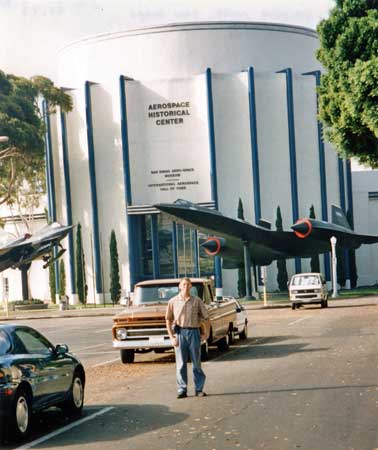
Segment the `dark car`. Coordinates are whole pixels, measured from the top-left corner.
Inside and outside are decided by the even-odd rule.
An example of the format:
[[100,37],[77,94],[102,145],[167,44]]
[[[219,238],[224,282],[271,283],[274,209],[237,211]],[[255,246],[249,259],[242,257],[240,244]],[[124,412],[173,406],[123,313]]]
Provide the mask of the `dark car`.
[[69,353],[66,345],[53,345],[42,335],[34,329],[26,326],[6,324],[0,324],[0,434],[2,439],[11,440],[23,438],[29,433],[32,413],[54,406],[60,407],[71,414],[80,414],[84,400],[85,372],[83,367],[79,360]]

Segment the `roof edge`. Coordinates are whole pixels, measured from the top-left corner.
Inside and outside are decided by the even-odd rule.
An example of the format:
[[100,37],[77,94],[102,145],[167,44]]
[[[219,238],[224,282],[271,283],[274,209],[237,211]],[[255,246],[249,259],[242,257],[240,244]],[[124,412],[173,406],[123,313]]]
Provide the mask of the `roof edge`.
[[241,29],[262,31],[271,30],[269,31],[288,32],[306,35],[317,39],[318,37],[315,30],[304,26],[286,24],[282,23],[268,22],[228,21],[200,21],[196,22],[182,22],[142,27],[128,30],[102,33],[86,37],[72,42],[59,49],[59,53],[73,47],[83,44],[87,44],[131,36],[183,31],[213,30],[226,29]]

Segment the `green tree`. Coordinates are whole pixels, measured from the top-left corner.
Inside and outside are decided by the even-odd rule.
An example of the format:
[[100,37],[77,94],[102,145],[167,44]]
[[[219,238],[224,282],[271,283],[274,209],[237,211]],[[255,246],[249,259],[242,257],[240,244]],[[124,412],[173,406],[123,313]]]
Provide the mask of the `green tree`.
[[[244,265],[243,263],[243,267],[239,268],[238,271],[238,281],[237,285],[238,291],[238,296],[241,297],[245,297],[246,293],[246,287],[245,270]],[[238,219],[245,220],[244,213],[243,203],[241,198],[239,198],[238,204],[237,215]]]
[[336,0],[336,5],[331,11],[330,16],[319,24],[317,30],[320,40],[320,48],[317,53],[317,57],[326,70],[326,74],[322,75],[319,91],[319,115],[326,128],[326,135],[343,157],[355,156],[360,163],[367,164],[374,168],[378,168],[378,116],[377,112],[378,94],[378,53],[377,49],[378,35],[378,0]]
[[66,294],[66,277],[64,260],[62,259],[60,260],[59,271],[59,296],[65,296]]
[[49,279],[50,295],[52,303],[56,304],[56,291],[55,272],[55,264],[50,264],[49,267]]
[[82,242],[82,238],[81,225],[82,224],[78,223],[76,235],[76,284],[79,300],[82,304],[86,304],[87,294],[87,290],[85,270],[85,260]]
[[58,105],[64,111],[70,111],[72,107],[72,100],[63,90],[55,87],[52,81],[47,78],[39,76],[28,79],[6,74],[0,70],[0,136],[9,136],[9,142],[0,144],[0,204],[15,202],[15,197],[21,187],[29,187],[29,191],[33,193],[37,190],[41,194],[41,189],[44,185],[44,140],[45,126],[40,105],[41,96],[48,102],[49,112],[53,112]]
[[118,302],[120,298],[121,293],[121,289],[119,267],[118,255],[116,235],[114,230],[111,231],[110,244],[109,248],[110,250],[110,289],[111,299],[113,303]]
[[[310,266],[311,264],[311,272],[320,273],[320,265],[319,256],[318,254],[311,257]],[[314,206],[312,205],[311,204],[309,216],[311,219],[315,219],[316,218]]]
[[[278,259],[277,262],[277,270],[278,268],[277,277],[277,284],[278,282],[279,291],[287,291],[288,274],[287,271],[286,263],[286,259]],[[283,226],[282,217],[281,213],[280,206],[277,207],[276,218],[276,230],[279,231],[283,231]]]

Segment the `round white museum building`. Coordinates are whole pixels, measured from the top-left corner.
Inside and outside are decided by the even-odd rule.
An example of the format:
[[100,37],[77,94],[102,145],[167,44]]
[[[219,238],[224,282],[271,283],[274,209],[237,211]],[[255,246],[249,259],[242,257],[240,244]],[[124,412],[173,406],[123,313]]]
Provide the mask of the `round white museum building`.
[[[275,226],[279,206],[286,231],[299,217],[308,217],[312,205],[319,220],[330,220],[331,205],[338,205],[353,218],[356,231],[374,234],[353,200],[355,187],[350,162],[340,159],[334,150],[322,137],[322,128],[317,119],[317,87],[322,69],[314,54],[320,43],[314,30],[302,27],[269,23],[231,22],[202,22],[167,25],[96,36],[69,45],[59,52],[58,85],[66,88],[73,101],[73,110],[65,114],[58,112],[50,116],[47,145],[49,217],[64,224],[81,224],[88,300],[100,303],[109,299],[110,267],[109,240],[113,229],[117,238],[122,294],[132,291],[135,283],[144,279],[190,276],[209,276],[214,274],[214,260],[203,255],[198,244],[205,236],[194,229],[174,222],[151,206],[157,203],[170,203],[182,199],[217,209],[228,216],[237,217],[239,198],[243,206],[245,220],[257,225],[263,219]],[[373,284],[378,270],[378,260],[370,255],[375,245],[368,252],[357,254],[358,284]],[[76,230],[65,244],[68,249],[64,257],[67,275],[67,294],[76,301],[75,262]],[[223,270],[215,275],[225,295],[237,295],[238,270]],[[310,270],[310,260],[287,260],[287,274]],[[277,269],[275,261],[268,267],[266,284],[269,290],[277,289]],[[320,256],[321,269],[330,280],[329,257]]]

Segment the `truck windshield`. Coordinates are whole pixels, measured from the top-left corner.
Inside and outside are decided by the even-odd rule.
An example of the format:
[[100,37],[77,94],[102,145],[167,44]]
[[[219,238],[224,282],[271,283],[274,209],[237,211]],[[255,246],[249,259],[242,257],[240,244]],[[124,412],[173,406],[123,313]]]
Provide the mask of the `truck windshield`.
[[[135,292],[135,295],[133,303],[137,305],[143,304],[154,303],[167,303],[172,297],[176,296],[179,292],[179,287],[174,285],[170,284],[168,285],[164,285],[138,286]],[[202,297],[202,286],[193,285],[191,289],[191,295],[195,296]]]
[[294,286],[303,286],[318,285],[320,284],[320,280],[319,276],[313,275],[308,275],[306,276],[302,275],[300,276],[295,276],[292,281],[291,285]]

